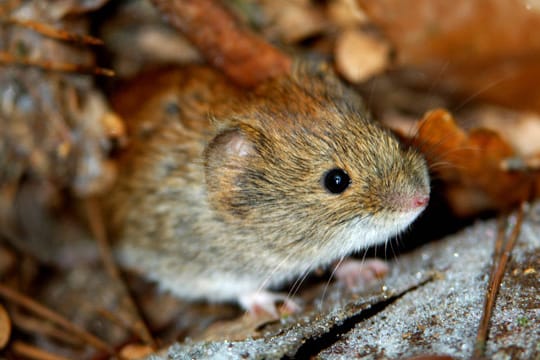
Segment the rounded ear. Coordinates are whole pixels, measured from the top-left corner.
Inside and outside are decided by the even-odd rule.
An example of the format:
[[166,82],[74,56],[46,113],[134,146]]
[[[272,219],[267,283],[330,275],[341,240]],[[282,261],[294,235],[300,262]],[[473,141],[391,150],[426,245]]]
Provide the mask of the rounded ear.
[[205,174],[210,206],[216,210],[223,211],[223,215],[240,215],[245,212],[238,205],[242,189],[242,183],[250,162],[250,158],[256,155],[256,151],[251,141],[238,129],[232,129],[219,134],[210,142],[205,151]]

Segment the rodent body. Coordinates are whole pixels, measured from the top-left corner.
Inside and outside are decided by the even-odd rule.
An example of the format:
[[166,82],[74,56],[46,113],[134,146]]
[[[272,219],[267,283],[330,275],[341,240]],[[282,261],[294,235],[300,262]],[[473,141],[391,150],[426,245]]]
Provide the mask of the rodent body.
[[[180,297],[216,301],[238,300],[241,296],[281,284],[351,253],[385,241],[409,225],[425,207],[430,192],[425,160],[413,150],[403,149],[392,135],[369,118],[359,98],[336,79],[323,73],[296,74],[269,82],[252,91],[241,90],[231,85],[218,73],[205,67],[192,67],[154,74],[139,83],[148,85],[126,91],[116,100],[116,108],[127,120],[132,142],[122,156],[118,183],[106,200],[113,233],[118,240],[116,252],[123,265],[136,269]],[[337,169],[340,177],[328,179],[330,171]]]

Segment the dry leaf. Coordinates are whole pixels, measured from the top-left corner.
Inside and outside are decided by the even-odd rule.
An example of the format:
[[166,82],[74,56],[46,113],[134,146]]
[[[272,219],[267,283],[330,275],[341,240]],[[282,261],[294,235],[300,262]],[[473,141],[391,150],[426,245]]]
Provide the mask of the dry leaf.
[[[5,14],[5,41],[0,52],[0,62],[7,62],[0,73],[0,115],[2,122],[0,133],[0,187],[17,184],[24,178],[52,183],[56,188],[68,188],[87,193],[91,188],[98,191],[103,177],[110,178],[110,172],[103,164],[110,142],[99,120],[108,110],[108,105],[100,91],[94,86],[92,77],[81,74],[66,74],[58,70],[95,69],[94,47],[85,45],[97,39],[87,36],[89,29],[88,21],[81,15],[59,20],[64,14],[100,6],[105,1],[87,1],[84,5],[79,2],[64,0],[50,6],[34,1],[16,2]],[[87,169],[91,167],[91,171],[80,173],[79,169]]]
[[201,61],[201,57],[192,45],[177,31],[164,22],[162,17],[149,1],[132,1],[128,3],[124,3],[115,10],[114,16],[110,16],[103,19],[104,23],[100,28],[99,34],[106,44],[107,50],[111,55],[112,65],[118,77],[128,78],[133,76],[146,67],[151,66],[192,63]]
[[514,205],[528,198],[533,178],[525,173],[503,171],[501,165],[503,161],[514,156],[516,151],[496,132],[486,129],[475,129],[467,133],[457,126],[451,114],[443,110],[436,110],[427,114],[419,125],[416,143],[425,154],[432,169],[438,178],[443,180],[447,188],[447,196],[453,208],[458,215],[470,215],[485,210],[504,209]]
[[540,153],[540,115],[529,112],[519,112],[492,106],[481,106],[470,110],[463,114],[460,114],[460,122],[469,128],[474,127],[487,128],[504,135],[505,140],[514,148],[519,155],[526,156],[533,156]]
[[375,37],[361,31],[354,29],[350,29],[342,32],[337,39],[335,53],[337,70],[349,81],[355,83],[360,83],[377,74],[385,70],[388,65],[390,48],[384,40],[375,38]]
[[357,0],[359,4],[368,16],[384,33],[396,49],[397,63],[406,68],[412,67],[422,72],[424,76],[418,76],[410,80],[429,88],[435,85],[445,89],[454,94],[459,93],[518,108],[540,110],[540,92],[536,91],[540,70],[540,37],[534,36],[540,25],[540,10],[527,1],[521,0],[497,0],[475,1],[464,0],[448,1],[416,0],[407,1],[393,0]]
[[278,0],[280,1],[271,0],[273,1],[262,1],[261,5],[268,21],[269,25],[265,32],[269,38],[278,38],[288,44],[296,43],[313,36],[322,33],[328,25],[327,20],[320,8],[315,7],[310,2],[302,1]]
[[366,23],[368,19],[366,15],[358,5],[356,0],[336,0],[328,2],[327,7],[328,17],[335,23],[339,26],[345,28],[357,26]]

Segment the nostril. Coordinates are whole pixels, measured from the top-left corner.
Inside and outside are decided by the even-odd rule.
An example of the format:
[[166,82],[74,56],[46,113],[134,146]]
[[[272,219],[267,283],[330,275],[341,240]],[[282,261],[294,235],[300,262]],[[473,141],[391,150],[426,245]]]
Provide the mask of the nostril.
[[395,208],[401,211],[417,211],[422,209],[426,207],[429,201],[429,196],[424,193],[418,193],[413,194],[396,193],[388,195],[387,199],[390,204],[394,204]]
[[418,195],[413,197],[412,204],[414,208],[422,207],[426,206],[429,200],[429,196],[423,195]]

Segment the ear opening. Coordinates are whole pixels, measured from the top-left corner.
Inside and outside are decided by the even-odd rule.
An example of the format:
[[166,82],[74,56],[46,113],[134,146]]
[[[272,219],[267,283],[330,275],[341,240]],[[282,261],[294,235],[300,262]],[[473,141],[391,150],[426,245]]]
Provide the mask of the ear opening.
[[252,142],[238,129],[231,129],[223,132],[217,135],[208,145],[205,154],[205,159],[207,167],[223,166],[232,161],[233,163],[237,157],[240,162],[242,157],[243,158],[247,157],[255,152]]
[[215,209],[224,211],[223,215],[237,215],[241,209],[237,209],[235,205],[242,189],[240,185],[250,163],[250,158],[255,155],[256,151],[252,143],[240,129],[232,129],[224,132],[216,136],[207,147],[205,154],[205,174],[210,206]]

